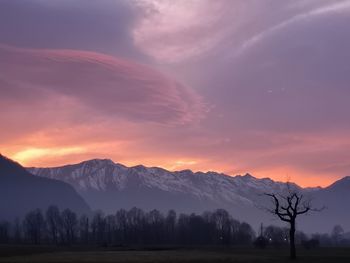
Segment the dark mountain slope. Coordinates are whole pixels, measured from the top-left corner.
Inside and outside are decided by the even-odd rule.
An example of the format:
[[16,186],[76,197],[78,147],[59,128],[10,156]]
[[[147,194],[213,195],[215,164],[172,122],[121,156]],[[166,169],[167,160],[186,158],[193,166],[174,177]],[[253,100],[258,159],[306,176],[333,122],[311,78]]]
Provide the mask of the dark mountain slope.
[[0,219],[11,219],[25,215],[29,210],[37,208],[45,209],[50,205],[56,205],[62,209],[69,208],[79,213],[89,213],[90,208],[74,189],[73,187],[68,184],[61,181],[46,178],[42,178],[32,175],[19,164],[1,155],[0,156]]

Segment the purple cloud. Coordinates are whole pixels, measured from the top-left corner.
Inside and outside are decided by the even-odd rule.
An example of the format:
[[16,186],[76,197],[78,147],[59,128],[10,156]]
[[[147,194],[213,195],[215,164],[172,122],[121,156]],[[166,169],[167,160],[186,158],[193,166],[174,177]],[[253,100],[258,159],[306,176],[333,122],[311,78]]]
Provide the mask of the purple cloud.
[[47,101],[62,97],[72,100],[88,109],[90,114],[131,119],[161,123],[183,123],[196,120],[202,115],[204,107],[200,98],[195,92],[166,76],[146,66],[130,61],[90,52],[81,52],[69,50],[34,50],[13,48],[6,46],[0,46],[0,64],[1,100],[9,104],[9,100],[16,103],[6,110],[13,110],[13,107],[23,107],[30,112],[32,101],[41,106]]

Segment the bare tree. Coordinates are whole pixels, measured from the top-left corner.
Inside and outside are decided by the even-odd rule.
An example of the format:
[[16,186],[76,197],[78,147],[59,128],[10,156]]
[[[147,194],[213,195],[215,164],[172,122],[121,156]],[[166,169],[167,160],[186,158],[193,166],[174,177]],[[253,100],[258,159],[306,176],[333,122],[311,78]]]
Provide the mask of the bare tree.
[[338,246],[342,237],[342,236],[344,233],[344,229],[339,225],[335,225],[333,229],[332,230],[331,236],[335,246]]
[[217,234],[221,244],[228,245],[229,245],[231,237],[231,219],[230,215],[226,210],[222,209],[218,209],[213,213],[212,218],[213,222],[215,223],[216,227],[218,230]]
[[16,218],[14,222],[14,239],[15,243],[20,244],[22,241],[22,227],[21,222],[19,218]]
[[9,239],[10,225],[10,223],[6,221],[2,221],[4,222],[0,222],[0,243],[8,243]]
[[36,209],[34,210],[29,212],[26,216],[24,220],[24,226],[26,234],[28,238],[32,243],[36,244],[40,244],[40,243],[42,239],[45,228],[45,222],[44,217],[40,209]]
[[116,216],[116,226],[118,233],[119,240],[120,244],[123,244],[127,242],[127,212],[125,209],[121,209],[117,211]]
[[80,237],[80,241],[83,243],[88,244],[89,240],[89,219],[86,215],[82,215],[79,220]]
[[49,231],[49,235],[51,240],[54,244],[57,244],[58,242],[59,229],[62,224],[62,219],[58,207],[53,205],[49,207],[46,212],[46,216],[47,226]]
[[68,244],[72,244],[75,240],[75,236],[77,228],[78,222],[77,217],[75,213],[69,209],[65,209],[62,213],[62,219],[64,231],[65,231],[66,241]]
[[116,223],[115,216],[113,215],[108,215],[105,220],[106,222],[106,237],[107,243],[111,244],[115,243],[115,239]]
[[169,210],[167,215],[165,219],[165,228],[167,239],[168,242],[173,243],[175,242],[175,236],[177,216],[175,211],[173,210]]
[[156,209],[153,210],[146,214],[146,219],[149,231],[151,235],[150,236],[150,242],[155,244],[163,242],[163,238],[164,220],[165,222],[164,217],[162,213]]
[[288,189],[287,193],[283,194],[271,194],[267,193],[264,195],[271,197],[274,205],[274,209],[268,209],[269,212],[277,216],[281,220],[288,223],[290,227],[289,228],[290,253],[290,259],[296,259],[295,235],[296,229],[296,220],[299,215],[306,214],[312,211],[319,211],[323,209],[318,209],[312,208],[311,201],[304,198],[302,194],[298,193],[297,190],[293,189],[288,185]]
[[101,245],[105,243],[106,229],[106,222],[105,217],[102,211],[96,211],[92,219],[91,225],[92,233],[92,237],[95,243]]

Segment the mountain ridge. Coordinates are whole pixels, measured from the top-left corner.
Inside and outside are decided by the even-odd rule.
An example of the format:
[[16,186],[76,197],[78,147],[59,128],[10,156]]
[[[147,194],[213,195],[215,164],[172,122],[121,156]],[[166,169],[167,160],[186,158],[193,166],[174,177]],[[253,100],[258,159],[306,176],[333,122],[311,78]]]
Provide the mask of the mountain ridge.
[[[176,170],[169,170],[165,168],[158,166],[146,166],[142,164],[135,165],[131,166],[128,166],[118,162],[114,162],[112,159],[104,158],[94,158],[79,162],[55,166],[48,166],[40,167],[30,166],[25,169],[32,170],[37,168],[44,169],[58,169],[81,165],[94,162],[98,162],[107,164],[111,164],[126,168],[135,169],[157,169],[165,171],[171,173],[183,173],[187,172],[193,174],[210,174],[214,173],[218,175],[227,176],[234,178],[237,177],[248,177],[253,178],[259,180],[267,180],[272,181],[276,183],[287,183],[282,181],[272,179],[269,177],[265,177],[259,178],[254,176],[248,172],[244,174],[231,175],[223,172],[219,172],[211,170],[205,172],[201,171],[194,171],[190,169]],[[300,188],[307,189],[316,189],[325,188],[329,186],[323,187],[319,186],[303,187],[294,182],[290,182],[288,183],[296,185]],[[350,176],[346,176],[338,180],[340,180]],[[335,180],[332,184],[336,182]]]
[[318,185],[314,186],[308,186],[304,187],[294,182],[285,182],[278,180],[273,179],[269,177],[256,177],[247,171],[245,174],[238,174],[234,175],[228,174],[224,172],[219,172],[212,170],[206,171],[206,172],[198,170],[199,171],[194,171],[190,169],[176,170],[171,170],[164,168],[160,166],[148,166],[141,164],[130,166],[125,165],[119,162],[116,162],[111,159],[107,158],[94,158],[75,163],[71,163],[62,165],[50,166],[44,166],[40,167],[30,166],[26,167],[26,169],[31,170],[36,168],[45,169],[54,169],[68,167],[72,166],[81,165],[85,163],[96,162],[103,162],[108,163],[126,168],[133,168],[138,169],[136,168],[157,169],[164,170],[164,171],[172,173],[188,172],[194,174],[203,174],[214,173],[220,175],[227,176],[235,178],[236,177],[252,177],[258,180],[268,180],[272,181],[276,183],[284,183],[282,184],[288,183],[296,185],[300,188],[305,189],[315,190],[328,188],[337,182],[348,179],[350,180],[350,176],[344,176],[338,179],[326,186],[322,186]]

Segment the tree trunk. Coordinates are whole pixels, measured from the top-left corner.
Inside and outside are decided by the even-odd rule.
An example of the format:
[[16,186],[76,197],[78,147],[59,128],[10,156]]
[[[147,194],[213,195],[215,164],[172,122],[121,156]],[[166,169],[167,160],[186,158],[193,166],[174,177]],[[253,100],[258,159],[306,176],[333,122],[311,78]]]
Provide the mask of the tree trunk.
[[289,235],[290,233],[290,258],[294,260],[295,258],[296,260],[296,256],[295,239],[295,221],[292,221],[291,224],[290,231]]

